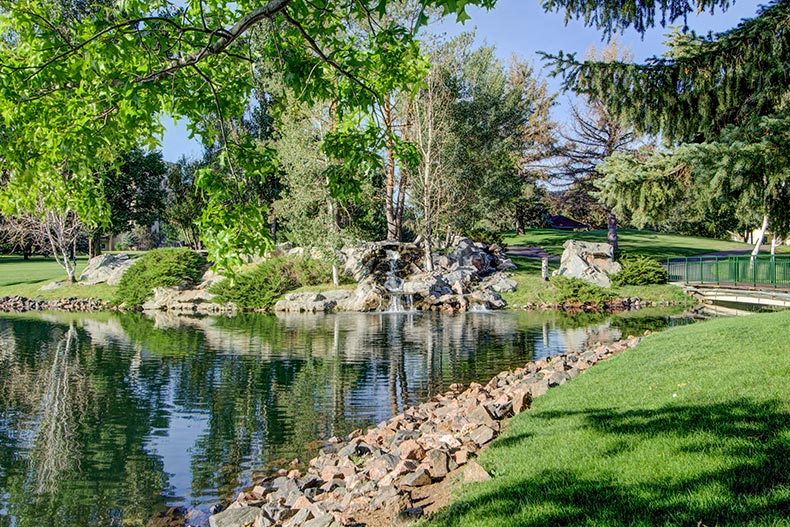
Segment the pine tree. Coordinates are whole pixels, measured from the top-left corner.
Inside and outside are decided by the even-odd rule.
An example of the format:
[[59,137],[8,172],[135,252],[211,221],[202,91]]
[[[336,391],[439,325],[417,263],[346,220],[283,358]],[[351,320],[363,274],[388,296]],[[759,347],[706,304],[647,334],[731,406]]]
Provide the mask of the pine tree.
[[[787,204],[790,161],[785,154],[790,122],[787,116],[790,80],[790,2],[775,1],[759,11],[757,16],[726,32],[705,36],[675,31],[668,42],[669,50],[664,57],[650,59],[644,64],[579,62],[571,55],[560,54],[549,57],[565,79],[565,86],[602,103],[615,115],[632,123],[639,132],[661,136],[673,150],[673,160],[658,158],[648,163],[655,167],[668,163],[676,167],[684,165],[693,173],[694,188],[735,191],[733,196],[742,207],[749,204],[768,219],[774,231],[785,234],[790,227],[790,215]],[[654,193],[642,190],[641,200],[648,200]]]

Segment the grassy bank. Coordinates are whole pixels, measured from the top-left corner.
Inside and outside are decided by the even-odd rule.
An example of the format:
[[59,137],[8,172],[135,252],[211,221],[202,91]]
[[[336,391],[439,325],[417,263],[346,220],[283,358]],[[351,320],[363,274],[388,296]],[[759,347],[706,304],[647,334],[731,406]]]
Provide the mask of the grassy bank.
[[[627,230],[618,230],[618,240],[620,251],[627,254],[648,256],[661,261],[674,257],[685,257],[720,251],[751,251],[752,245],[737,242],[649,231]],[[513,232],[505,233],[504,240],[507,245],[537,246],[556,256],[560,256],[563,250],[562,245],[569,239],[573,239],[592,242],[607,242],[607,230],[599,230],[584,232],[570,232],[551,229],[531,229],[524,235],[517,235]],[[781,252],[790,252],[790,247],[782,246],[777,249]],[[763,246],[764,251],[771,248]]]
[[[503,299],[511,306],[522,306],[530,303],[537,304],[554,304],[558,302],[558,292],[551,283],[543,280],[540,275],[541,261],[537,259],[517,257],[511,257],[518,268],[513,274],[512,278],[519,284],[516,291],[502,294]],[[654,302],[685,303],[693,304],[693,300],[682,291],[681,287],[665,284],[658,285],[613,287],[613,291],[620,297],[637,297],[643,300]],[[550,262],[550,272],[558,268],[558,262]]]
[[535,401],[531,410],[513,419],[507,432],[481,457],[481,462],[494,476],[491,481],[462,488],[461,494],[449,509],[428,524],[432,526],[669,526],[790,526],[790,348],[787,343],[790,311],[710,321],[651,335],[636,348],[599,365],[563,387],[555,389]]
[[[84,286],[77,284],[71,284],[55,289],[43,291],[39,288],[52,282],[65,280],[66,276],[63,268],[56,263],[54,259],[34,256],[28,260],[15,256],[0,256],[0,297],[7,296],[21,296],[31,298],[41,298],[46,300],[75,297],[84,298],[97,298],[109,301],[115,294],[116,287],[103,284]],[[87,256],[78,256],[77,261],[77,277],[84,268],[88,260]]]

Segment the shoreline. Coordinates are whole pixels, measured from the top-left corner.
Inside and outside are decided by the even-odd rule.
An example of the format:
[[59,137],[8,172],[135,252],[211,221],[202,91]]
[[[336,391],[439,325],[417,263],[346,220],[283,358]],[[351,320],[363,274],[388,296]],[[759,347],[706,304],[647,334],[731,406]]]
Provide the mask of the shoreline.
[[630,336],[614,343],[527,363],[523,368],[499,373],[486,384],[451,385],[450,390],[388,419],[371,429],[354,431],[343,439],[333,438],[307,465],[307,470],[281,470],[275,475],[256,479],[221,511],[214,510],[209,522],[210,527],[268,527],[280,525],[288,527],[325,527],[345,525],[392,525],[396,522],[434,512],[449,501],[449,484],[458,479],[468,482],[486,480],[491,478],[475,460],[478,454],[506,428],[509,418],[529,409],[533,399],[571,380],[599,362],[634,347],[642,338]]
[[[82,298],[76,297],[46,300],[15,295],[0,297],[0,313],[18,313],[46,311],[81,312],[136,312],[145,311],[141,307],[125,308],[112,305],[109,301],[93,298]],[[523,305],[508,305],[501,309],[491,310],[489,312],[506,311],[553,311],[569,313],[588,312],[615,313],[651,307],[695,306],[695,302],[679,302],[642,300],[638,298],[617,298],[603,309],[595,305],[575,303],[561,304],[544,304],[530,303]],[[274,311],[263,311],[252,309],[230,309],[224,304],[207,304],[203,307],[199,304],[195,304],[195,309],[166,309],[158,310],[186,316],[232,316],[238,313],[265,313],[274,314]],[[415,309],[415,313],[422,312]]]

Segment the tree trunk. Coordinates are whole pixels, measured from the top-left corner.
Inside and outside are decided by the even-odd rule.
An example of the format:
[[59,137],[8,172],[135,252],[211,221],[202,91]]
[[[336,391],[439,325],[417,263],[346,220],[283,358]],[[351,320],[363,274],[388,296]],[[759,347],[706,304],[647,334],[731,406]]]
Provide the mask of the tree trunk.
[[272,239],[273,244],[275,245],[277,244],[277,240],[278,222],[276,218],[274,218],[270,224],[270,231]]
[[339,272],[338,268],[337,263],[333,263],[332,266],[332,273],[333,285],[336,287],[340,286],[339,281]]
[[753,256],[759,255],[760,248],[763,242],[766,231],[768,226],[769,220],[767,215],[764,215],[762,225],[758,233],[757,238],[755,242],[755,245],[751,254]]
[[434,267],[432,259],[432,247],[430,231],[425,234],[423,242],[424,244],[424,250],[425,268],[426,272],[434,272]]
[[392,122],[391,107],[388,101],[383,104],[384,125],[386,133],[385,145],[386,149],[386,173],[385,196],[385,207],[387,226],[387,240],[399,240],[398,233],[396,202],[395,193],[395,150],[394,141],[392,137]]
[[609,244],[612,245],[614,253],[617,253],[618,249],[617,219],[615,215],[609,210],[607,218],[607,229],[608,227],[607,239]]
[[523,222],[521,221],[521,217],[518,213],[516,216],[516,231],[518,235],[524,235],[525,233]]
[[101,235],[98,231],[89,237],[89,259],[98,256],[102,254],[101,241]]

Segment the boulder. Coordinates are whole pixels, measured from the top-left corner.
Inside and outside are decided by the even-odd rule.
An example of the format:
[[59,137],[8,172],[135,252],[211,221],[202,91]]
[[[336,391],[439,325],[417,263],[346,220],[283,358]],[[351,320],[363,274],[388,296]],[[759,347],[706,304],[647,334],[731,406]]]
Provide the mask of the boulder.
[[445,276],[440,273],[419,273],[407,277],[403,283],[401,289],[404,294],[418,295],[423,298],[433,295],[437,297],[453,292]]
[[494,270],[496,266],[496,257],[488,252],[486,244],[477,244],[466,238],[455,238],[453,245],[453,250],[448,255],[449,260],[461,267],[470,267],[482,275],[488,274]]
[[247,527],[252,525],[256,520],[259,513],[259,509],[254,507],[242,507],[240,508],[229,508],[217,514],[213,515],[209,518],[209,523],[210,527]]
[[100,283],[106,283],[109,285],[119,285],[122,276],[125,272],[134,262],[128,254],[103,254],[90,259],[86,267],[80,275],[79,280],[82,285],[94,285]]
[[274,312],[297,313],[316,313],[332,311],[339,301],[328,298],[324,294],[304,292],[306,293],[291,293],[287,294],[274,305]]
[[569,240],[563,245],[564,249],[562,256],[559,269],[552,274],[556,276],[564,276],[570,278],[579,278],[596,285],[607,288],[611,287],[611,281],[608,275],[617,273],[622,269],[619,263],[615,262],[613,256],[613,247],[607,243],[592,243]]
[[166,288],[160,287],[153,289],[153,298],[146,301],[142,306],[143,310],[150,311],[158,311],[162,310],[181,313],[192,314],[213,314],[229,312],[235,309],[232,305],[225,305],[214,303],[213,299],[217,296],[204,289],[192,289]]

